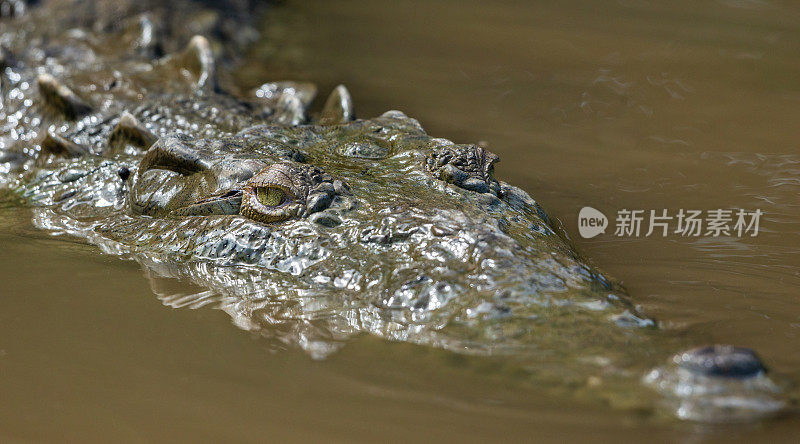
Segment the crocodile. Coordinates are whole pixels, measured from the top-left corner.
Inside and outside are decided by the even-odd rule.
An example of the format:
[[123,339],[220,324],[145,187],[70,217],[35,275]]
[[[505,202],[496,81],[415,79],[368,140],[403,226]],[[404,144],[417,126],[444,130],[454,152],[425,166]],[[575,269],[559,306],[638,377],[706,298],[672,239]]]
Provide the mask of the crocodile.
[[[632,305],[623,288],[578,254],[559,224],[524,190],[494,178],[498,157],[481,144],[461,144],[428,135],[418,121],[396,110],[368,119],[356,119],[351,93],[341,84],[332,91],[319,112],[311,113],[316,86],[305,82],[272,81],[243,94],[225,73],[241,62],[242,48],[255,39],[251,21],[257,7],[247,1],[42,1],[30,6],[19,0],[1,0],[0,5],[0,185],[31,207],[36,227],[85,239],[105,252],[139,261],[164,305],[175,307],[212,305],[228,313],[236,325],[323,358],[341,348],[352,336],[367,333],[391,340],[432,346],[463,354],[501,358],[540,385],[593,393],[624,407],[655,409],[659,405],[681,418],[700,421],[751,420],[784,411],[792,402],[785,382],[768,373],[754,351],[721,345],[689,349],[657,364],[679,345]],[[196,294],[172,294],[160,285],[171,278],[192,282],[204,289]]]

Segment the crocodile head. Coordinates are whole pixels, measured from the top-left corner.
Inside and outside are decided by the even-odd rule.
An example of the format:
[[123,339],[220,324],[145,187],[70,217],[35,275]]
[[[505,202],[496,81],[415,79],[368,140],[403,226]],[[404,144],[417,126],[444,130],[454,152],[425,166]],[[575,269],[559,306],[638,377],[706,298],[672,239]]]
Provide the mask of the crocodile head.
[[[227,215],[241,215],[256,222],[273,223],[311,217],[322,220],[317,214],[333,206],[342,210],[354,203],[345,197],[352,194],[346,182],[325,172],[322,168],[305,163],[306,154],[295,146],[276,144],[275,133],[288,132],[285,128],[253,127],[232,137],[210,140],[197,140],[181,134],[164,137],[153,144],[139,163],[129,195],[129,204],[133,214],[157,217],[177,217]],[[465,190],[487,194],[488,204],[501,194],[501,185],[492,175],[498,156],[477,145],[454,145],[438,141],[444,146],[425,152],[414,153],[423,159],[419,166],[410,164],[413,169]],[[373,134],[368,136],[372,141],[349,141],[336,149],[334,140],[322,141],[339,137],[337,132],[322,132],[312,127],[288,131],[300,134],[300,139],[316,141],[315,145],[335,146],[330,156],[355,159],[351,167],[380,166],[380,159],[388,157],[391,148],[377,144],[381,139]],[[365,122],[357,122],[344,132],[363,133],[354,139],[364,138]],[[412,121],[396,111],[382,118],[388,124],[392,119]],[[368,131],[390,131],[390,127],[374,122]],[[383,174],[387,180],[396,180],[401,187],[403,177],[389,178],[388,171]],[[418,147],[402,146],[403,151]],[[383,144],[387,146],[389,139],[383,137]]]
[[[623,340],[627,327],[652,325],[652,321],[639,317],[622,296],[621,289],[579,258],[538,203],[522,190],[494,178],[493,169],[499,158],[484,147],[429,137],[417,121],[395,110],[375,118],[328,125],[256,125],[226,137],[195,137],[177,134],[160,137],[130,169],[128,180],[112,177],[120,191],[117,206],[92,227],[95,232],[138,253],[156,256],[165,252],[183,259],[209,261],[219,266],[242,265],[257,268],[263,288],[251,285],[218,287],[218,292],[247,292],[239,298],[261,300],[271,294],[302,294],[316,301],[294,315],[313,317],[328,309],[328,319],[376,318],[360,326],[338,325],[329,329],[342,336],[365,330],[387,337],[405,335],[407,340],[438,343],[455,349],[467,343],[459,329],[475,324],[468,341],[472,350],[540,347],[576,350],[592,336]],[[575,325],[558,335],[540,335],[534,326],[548,318]],[[91,198],[97,192],[85,187],[59,204],[63,208]],[[109,180],[102,168],[90,182]],[[494,328],[501,319],[504,332],[500,341]],[[107,170],[121,166],[122,159]]]
[[[196,9],[193,2],[126,2],[137,13],[135,22],[112,20],[104,27],[85,23],[98,2],[57,2],[81,19],[69,26],[51,26],[50,10],[43,9],[22,21],[19,29],[49,30],[48,62],[42,67],[42,48],[30,48],[28,32],[5,32],[0,65],[6,65],[0,85],[3,124],[0,139],[0,183],[14,188],[34,207],[34,224],[48,230],[83,237],[106,251],[134,258],[144,265],[155,292],[168,306],[200,306],[215,302],[241,327],[305,349],[315,357],[325,356],[354,335],[368,333],[391,340],[432,345],[461,353],[500,357],[514,375],[527,374],[536,385],[579,391],[590,385],[616,405],[649,408],[647,396],[630,384],[632,374],[643,374],[654,366],[653,356],[668,356],[680,345],[666,335],[650,334],[656,323],[638,314],[619,288],[578,255],[558,226],[527,193],[494,177],[498,157],[480,145],[458,144],[429,136],[416,120],[394,110],[372,119],[355,120],[349,93],[339,86],[315,120],[305,110],[315,89],[284,81],[262,85],[258,102],[225,93],[219,85],[210,40],[193,36],[185,50],[162,57],[158,54],[179,38],[154,39],[152,25],[184,14],[175,13],[177,3],[188,13]],[[649,373],[646,381],[672,401],[672,409],[690,419],[710,420],[750,418],[782,409],[781,394],[754,358],[739,350],[713,347],[680,354],[668,365]],[[206,289],[196,295],[171,295],[157,285],[161,278],[184,278]],[[193,28],[181,22],[161,31],[174,38]],[[120,42],[135,41],[133,53],[120,52]]]
[[[335,125],[256,125],[232,134],[194,136],[179,132],[162,135],[142,154],[112,157],[86,156],[50,166],[49,171],[27,185],[23,193],[46,206],[37,212],[36,225],[86,237],[107,251],[132,255],[147,269],[155,292],[169,306],[209,304],[208,290],[191,296],[160,291],[158,282],[165,278],[187,279],[206,287],[237,325],[303,348],[315,357],[323,357],[339,348],[350,336],[366,332],[395,341],[434,345],[458,352],[502,357],[520,368],[532,368],[536,379],[558,387],[583,386],[588,375],[603,374],[599,394],[615,405],[648,409],[651,400],[625,383],[630,374],[645,373],[655,364],[651,357],[670,354],[676,344],[646,332],[655,326],[626,301],[624,291],[584,261],[566,241],[558,226],[527,193],[495,178],[493,170],[499,158],[480,145],[459,144],[428,136],[417,121],[395,110],[373,119],[342,122]],[[747,420],[785,409],[784,391],[752,356],[740,359],[724,347],[680,354],[682,361],[649,372],[645,382],[662,394],[672,414],[699,421]]]

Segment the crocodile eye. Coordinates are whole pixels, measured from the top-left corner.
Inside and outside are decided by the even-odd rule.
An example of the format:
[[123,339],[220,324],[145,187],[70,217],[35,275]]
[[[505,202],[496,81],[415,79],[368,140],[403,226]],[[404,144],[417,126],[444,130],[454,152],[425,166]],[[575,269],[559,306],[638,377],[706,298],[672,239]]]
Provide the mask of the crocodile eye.
[[263,169],[247,181],[244,187],[240,214],[257,222],[266,223],[280,222],[301,217],[306,212],[306,197],[307,193],[305,185],[299,186],[294,182],[308,182],[303,170],[285,163],[276,163]]
[[286,198],[286,194],[282,189],[275,187],[258,187],[256,190],[257,199],[258,199],[260,203],[268,207],[275,207],[285,202]]

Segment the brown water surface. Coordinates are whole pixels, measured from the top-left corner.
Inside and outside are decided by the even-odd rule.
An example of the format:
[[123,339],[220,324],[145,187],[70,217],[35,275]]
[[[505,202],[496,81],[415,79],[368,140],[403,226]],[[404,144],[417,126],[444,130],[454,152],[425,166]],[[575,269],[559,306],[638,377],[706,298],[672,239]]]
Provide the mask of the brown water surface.
[[[800,279],[800,113],[800,4],[788,1],[733,0],[577,2],[371,1],[293,1],[275,10],[264,25],[265,37],[237,75],[246,87],[284,78],[314,81],[324,93],[340,82],[348,85],[362,117],[397,108],[420,120],[430,134],[464,142],[484,140],[502,159],[496,175],[527,190],[564,224],[574,243],[598,266],[625,283],[634,301],[659,321],[665,335],[684,336],[689,343],[724,342],[756,348],[774,371],[800,382],[800,308],[796,302]],[[123,440],[238,441],[374,441],[599,440],[606,441],[797,440],[800,421],[795,415],[755,424],[711,427],[660,419],[531,389],[488,364],[436,350],[361,337],[324,361],[236,329],[224,312],[208,309],[174,310],[158,299],[138,264],[98,253],[98,248],[34,230],[29,209],[0,208],[0,279],[4,301],[0,315],[0,438],[12,441],[100,440],[111,435]],[[619,209],[659,210],[737,208],[762,209],[761,233],[755,238],[615,237],[612,231],[586,241],[577,235],[577,212],[588,204],[613,217]],[[174,292],[197,290],[177,283]]]

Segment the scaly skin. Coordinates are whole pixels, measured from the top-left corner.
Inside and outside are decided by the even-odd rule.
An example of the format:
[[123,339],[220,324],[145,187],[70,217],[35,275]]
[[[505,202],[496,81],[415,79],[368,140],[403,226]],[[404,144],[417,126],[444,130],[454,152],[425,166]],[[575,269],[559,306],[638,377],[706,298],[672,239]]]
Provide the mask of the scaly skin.
[[[526,192],[493,177],[497,156],[480,146],[459,144],[428,136],[417,121],[396,110],[368,120],[355,120],[351,98],[345,87],[337,87],[316,120],[305,111],[316,89],[312,85],[280,81],[260,87],[260,98],[245,99],[225,91],[224,74],[213,48],[231,64],[242,42],[231,41],[230,22],[246,28],[247,2],[230,1],[217,10],[186,2],[47,2],[3,20],[0,35],[2,72],[0,120],[0,182],[34,206],[34,224],[44,229],[79,236],[110,253],[129,256],[143,264],[161,300],[172,306],[215,304],[230,314],[237,325],[303,348],[318,358],[336,350],[350,336],[365,332],[392,340],[431,345],[462,353],[496,356],[532,384],[610,400],[616,406],[652,409],[657,403],[638,386],[638,377],[678,346],[626,303],[622,290],[581,259],[546,213]],[[783,409],[787,402],[754,355],[723,347],[688,351],[647,375],[646,382],[664,395],[679,416],[702,421],[750,420]],[[158,282],[164,278],[188,279],[210,290],[191,297],[161,292]],[[186,29],[205,29],[207,37],[187,35]]]

